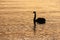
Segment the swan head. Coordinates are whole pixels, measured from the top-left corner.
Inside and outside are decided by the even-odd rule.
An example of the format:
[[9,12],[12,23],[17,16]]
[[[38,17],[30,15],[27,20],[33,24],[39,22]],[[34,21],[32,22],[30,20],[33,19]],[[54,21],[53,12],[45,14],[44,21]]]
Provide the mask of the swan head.
[[36,11],[33,11],[33,13],[36,13]]

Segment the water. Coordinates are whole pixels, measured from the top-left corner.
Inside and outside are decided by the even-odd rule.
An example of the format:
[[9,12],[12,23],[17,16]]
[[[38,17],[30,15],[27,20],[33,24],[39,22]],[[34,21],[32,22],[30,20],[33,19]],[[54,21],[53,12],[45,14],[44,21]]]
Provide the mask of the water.
[[[58,33],[60,33],[59,29],[60,31],[60,26],[59,28],[60,24],[60,16],[59,13],[60,13],[59,9],[60,11],[59,7],[60,9],[59,3],[56,3],[60,1],[59,0],[57,1],[58,0],[54,1],[54,0],[52,2],[49,0],[48,2],[43,0],[39,1],[41,2],[34,0],[36,1],[32,0],[28,2],[27,3],[28,0],[25,1],[27,2],[24,2],[24,0],[20,1],[20,0],[15,1],[17,0],[1,0],[0,3],[1,1],[0,6],[0,40],[34,40],[32,39],[37,40],[54,40],[52,39],[57,40],[59,40],[60,36],[59,38],[60,34]],[[34,32],[33,28],[34,24],[33,26],[33,19],[34,15],[33,14],[33,10],[36,10],[37,14],[37,18],[40,17],[42,17],[46,19],[46,24],[42,24],[44,25],[40,24],[40,26],[38,23],[36,27],[36,32],[34,36],[34,34],[33,30]]]

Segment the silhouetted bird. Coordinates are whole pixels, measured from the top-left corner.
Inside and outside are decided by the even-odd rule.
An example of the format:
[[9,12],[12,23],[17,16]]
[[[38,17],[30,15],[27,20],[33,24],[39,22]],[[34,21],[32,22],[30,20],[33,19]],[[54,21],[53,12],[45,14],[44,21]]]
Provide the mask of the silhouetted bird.
[[34,33],[36,30],[36,21],[37,23],[38,24],[45,24],[46,20],[45,18],[37,18],[36,20],[36,11],[33,11],[34,15],[34,20],[33,18],[34,26]]
[[34,25],[37,21],[38,24],[45,24],[46,20],[45,18],[37,18],[36,20],[36,12],[34,10],[33,14],[34,12]]

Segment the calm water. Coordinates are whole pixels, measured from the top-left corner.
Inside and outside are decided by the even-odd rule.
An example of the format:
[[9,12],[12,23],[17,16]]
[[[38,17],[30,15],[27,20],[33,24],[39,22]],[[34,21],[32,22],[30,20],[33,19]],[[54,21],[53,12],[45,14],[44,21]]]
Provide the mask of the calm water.
[[[55,0],[52,0],[52,3],[50,0],[48,1],[41,0],[40,2],[35,0],[36,1],[32,0],[31,1],[25,0],[27,1],[21,0],[1,0],[0,3],[1,1],[0,6],[0,39],[3,40],[34,40],[32,39],[37,40],[59,40],[60,36],[59,38],[60,34],[60,14],[59,14],[60,12],[59,9],[60,11],[59,0],[53,1]],[[38,25],[40,24],[37,24],[36,28],[37,26],[36,31],[36,35],[34,35],[33,28],[34,24],[33,26],[33,19],[34,15],[33,14],[33,10],[36,10],[37,14],[37,18],[40,17],[42,17],[46,19],[46,24],[41,25],[43,24]]]

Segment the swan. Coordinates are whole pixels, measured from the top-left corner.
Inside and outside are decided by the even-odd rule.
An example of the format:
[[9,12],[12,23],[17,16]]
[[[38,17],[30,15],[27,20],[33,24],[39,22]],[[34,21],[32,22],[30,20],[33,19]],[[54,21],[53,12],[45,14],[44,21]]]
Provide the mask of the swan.
[[36,11],[33,11],[34,15],[33,21],[34,25],[34,33],[36,30],[36,23],[39,24],[45,24],[46,23],[46,19],[44,18],[36,18]]

